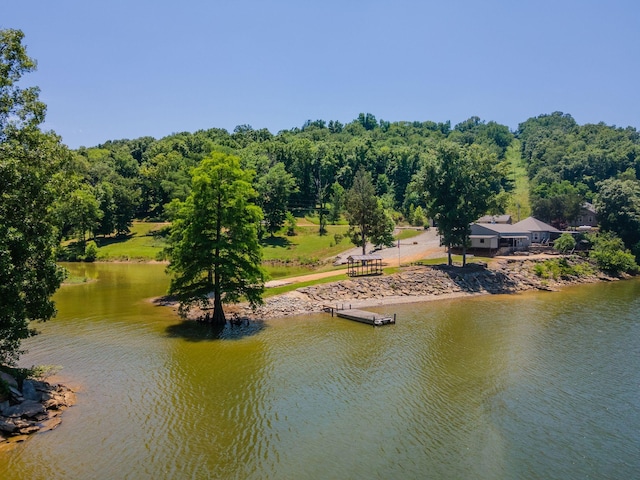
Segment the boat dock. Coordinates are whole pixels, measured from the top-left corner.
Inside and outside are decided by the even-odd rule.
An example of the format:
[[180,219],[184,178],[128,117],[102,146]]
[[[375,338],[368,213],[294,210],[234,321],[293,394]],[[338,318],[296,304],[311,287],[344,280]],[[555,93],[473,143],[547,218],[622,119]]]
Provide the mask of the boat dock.
[[342,308],[337,307],[325,306],[324,310],[334,316],[351,320],[375,326],[378,326],[396,323],[396,316],[394,313],[393,317],[379,314],[376,313],[358,309],[352,309],[350,305],[346,309],[343,304]]

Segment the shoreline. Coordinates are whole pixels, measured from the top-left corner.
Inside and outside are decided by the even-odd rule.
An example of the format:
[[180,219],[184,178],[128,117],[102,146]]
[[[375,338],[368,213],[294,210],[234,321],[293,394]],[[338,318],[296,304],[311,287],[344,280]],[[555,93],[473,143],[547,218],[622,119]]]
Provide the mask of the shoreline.
[[[398,273],[375,277],[354,277],[350,279],[300,288],[293,291],[265,299],[264,304],[253,310],[246,304],[225,305],[225,312],[231,321],[243,320],[260,321],[297,315],[321,313],[325,307],[343,304],[356,308],[376,307],[389,305],[427,302],[494,294],[509,294],[530,291],[556,291],[565,286],[622,280],[627,277],[614,277],[597,270],[585,259],[575,256],[565,257],[572,265],[583,265],[593,268],[592,273],[579,276],[568,276],[556,278],[542,278],[534,273],[535,264],[547,261],[549,257],[539,258],[534,257],[502,258],[488,265],[469,264],[465,267],[451,267],[444,265],[406,267]],[[194,307],[186,317],[197,321],[206,312]]]

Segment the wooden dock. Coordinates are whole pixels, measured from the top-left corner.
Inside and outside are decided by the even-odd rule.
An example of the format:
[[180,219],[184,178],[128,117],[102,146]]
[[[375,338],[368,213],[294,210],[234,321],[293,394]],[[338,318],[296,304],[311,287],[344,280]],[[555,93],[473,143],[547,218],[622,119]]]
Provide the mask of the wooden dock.
[[379,314],[376,313],[358,309],[352,309],[349,305],[346,309],[343,305],[342,308],[336,307],[324,307],[324,310],[331,314],[331,315],[375,326],[378,326],[390,324],[395,324],[396,320],[396,316],[394,313],[393,317]]

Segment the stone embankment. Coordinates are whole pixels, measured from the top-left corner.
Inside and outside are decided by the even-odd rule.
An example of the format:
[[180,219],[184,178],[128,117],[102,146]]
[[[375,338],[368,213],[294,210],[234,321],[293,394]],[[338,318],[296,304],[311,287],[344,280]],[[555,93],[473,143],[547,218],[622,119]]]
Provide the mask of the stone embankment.
[[[432,300],[477,294],[497,294],[512,293],[530,290],[554,290],[565,285],[615,280],[616,279],[600,273],[588,275],[561,277],[554,279],[544,279],[534,273],[535,264],[545,259],[504,259],[494,262],[491,267],[481,264],[471,264],[466,267],[430,266],[417,266],[405,268],[400,273],[375,277],[364,277],[300,288],[293,292],[265,299],[265,304],[253,312],[248,306],[240,305],[233,309],[233,315],[241,317],[262,319],[309,313],[320,312],[324,306],[332,306],[349,303],[359,305]],[[579,258],[574,258],[569,261],[573,264],[586,262]]]
[[31,379],[24,379],[20,390],[17,380],[12,376],[0,371],[0,379],[8,385],[9,393],[4,397],[0,397],[0,439],[0,443],[22,441],[30,434],[41,431],[48,431],[58,426],[61,421],[60,416],[64,410],[75,403],[75,394],[69,388],[59,385]]

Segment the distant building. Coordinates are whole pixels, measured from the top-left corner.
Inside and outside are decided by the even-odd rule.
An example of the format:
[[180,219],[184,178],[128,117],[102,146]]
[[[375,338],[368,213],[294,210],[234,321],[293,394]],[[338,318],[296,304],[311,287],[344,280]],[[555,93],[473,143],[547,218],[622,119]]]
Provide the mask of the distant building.
[[511,215],[504,214],[502,215],[486,215],[478,219],[475,223],[502,224],[512,224],[512,219]]
[[575,227],[585,226],[594,227],[598,225],[597,213],[594,207],[591,203],[585,202],[581,205],[579,216],[573,221],[569,223],[570,226]]

